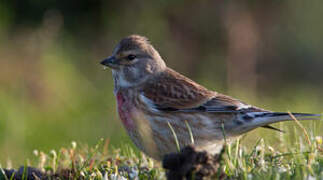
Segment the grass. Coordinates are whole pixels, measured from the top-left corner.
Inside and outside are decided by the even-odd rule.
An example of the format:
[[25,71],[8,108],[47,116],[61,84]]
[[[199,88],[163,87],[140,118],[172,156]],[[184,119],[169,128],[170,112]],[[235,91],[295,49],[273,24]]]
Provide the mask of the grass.
[[[308,132],[300,126],[295,136],[299,137],[293,145],[289,145],[290,135],[282,134],[280,145],[285,146],[285,151],[280,150],[271,146],[262,138],[258,139],[250,149],[244,146],[244,137],[238,139],[235,143],[227,145],[222,157],[220,169],[229,178],[236,179],[323,179],[323,143],[322,136],[309,136],[313,132]],[[131,147],[126,145],[121,148],[109,148],[109,140],[105,140],[101,139],[93,148],[86,145],[79,145],[73,141],[70,146],[57,151],[53,150],[47,153],[36,150],[33,152],[35,157],[31,160],[26,160],[26,166],[31,166],[39,168],[40,170],[49,174],[54,174],[61,179],[114,179],[118,178],[131,179],[165,179],[165,172],[161,167],[160,163],[135,150]],[[1,167],[0,174],[5,171]]]
[[[55,176],[51,176],[61,179],[112,179],[123,178],[132,179],[137,176],[141,179],[161,179],[164,177],[164,173],[157,161],[155,162],[141,153],[136,153],[130,146],[126,146],[121,149],[108,150],[109,141],[101,139],[95,147],[89,147],[85,145],[78,146],[76,142],[72,142],[70,146],[66,148],[62,148],[58,151],[53,150],[48,153],[36,150],[33,152],[35,157],[33,161],[27,160],[28,163],[24,166],[29,166],[36,167],[42,171]],[[0,172],[5,172],[2,168]]]
[[[260,139],[255,145],[251,152],[246,151],[246,150],[238,146],[238,144],[228,148],[225,155],[223,167],[226,174],[230,177],[234,177],[244,179],[307,179],[311,177],[319,179],[323,178],[323,160],[322,151],[320,151],[318,147],[322,145],[316,142],[314,147],[308,147],[308,151],[302,151],[298,148],[292,148],[291,151],[286,153],[276,150],[272,147],[266,144],[264,140]],[[309,149],[313,149],[312,151]]]

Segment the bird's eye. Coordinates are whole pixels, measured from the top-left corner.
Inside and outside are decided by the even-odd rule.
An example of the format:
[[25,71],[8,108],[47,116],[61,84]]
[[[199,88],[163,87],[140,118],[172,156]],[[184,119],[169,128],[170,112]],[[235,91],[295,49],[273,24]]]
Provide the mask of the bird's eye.
[[135,59],[136,57],[137,56],[131,54],[127,56],[127,59],[131,61]]

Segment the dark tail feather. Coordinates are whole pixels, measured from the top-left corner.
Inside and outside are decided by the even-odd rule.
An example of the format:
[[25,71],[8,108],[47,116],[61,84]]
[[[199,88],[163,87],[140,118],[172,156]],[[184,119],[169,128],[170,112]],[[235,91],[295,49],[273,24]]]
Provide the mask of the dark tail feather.
[[[243,132],[247,132],[255,128],[260,127],[261,127],[281,132],[285,132],[277,128],[270,126],[270,124],[286,121],[292,121],[293,119],[290,115],[289,113],[279,112],[251,112],[246,114],[248,114],[252,119],[246,119],[244,120],[248,122],[244,124],[245,125],[240,127],[242,131],[239,133]],[[318,114],[298,113],[292,113],[293,117],[294,115],[297,120],[320,120],[322,115]]]
[[266,125],[261,127],[264,128],[269,129],[277,131],[281,133],[285,133],[286,132],[282,130],[269,125]]
[[[290,114],[285,112],[273,112],[271,113],[267,113],[263,114],[263,117],[270,117],[285,116],[290,116]],[[320,117],[321,115],[322,114],[318,114],[302,113],[290,113],[296,117]]]

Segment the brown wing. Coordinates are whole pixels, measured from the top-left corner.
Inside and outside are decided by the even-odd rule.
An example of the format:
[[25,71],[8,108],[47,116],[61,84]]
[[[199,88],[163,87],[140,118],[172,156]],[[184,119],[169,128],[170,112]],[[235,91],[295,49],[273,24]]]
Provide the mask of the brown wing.
[[153,79],[146,83],[142,90],[143,96],[149,99],[152,103],[160,108],[166,108],[183,109],[192,108],[200,105],[206,102],[213,97],[216,93],[208,90],[202,86],[196,83],[182,75],[170,69],[165,70],[167,71],[161,73],[158,77]]
[[268,111],[252,106],[247,104],[237,99],[221,94],[218,93],[217,95],[208,101],[204,104],[197,108],[203,110],[201,111],[212,112],[266,112]]
[[155,108],[159,110],[170,111],[179,111],[192,112],[196,111],[213,112],[241,112],[241,110],[246,111],[265,111],[260,109],[250,106],[236,99],[218,93],[213,91],[208,90],[202,86],[196,83],[182,75],[170,69],[169,69],[161,74],[155,79],[153,79],[146,84],[142,91],[142,95],[149,100],[149,101]]

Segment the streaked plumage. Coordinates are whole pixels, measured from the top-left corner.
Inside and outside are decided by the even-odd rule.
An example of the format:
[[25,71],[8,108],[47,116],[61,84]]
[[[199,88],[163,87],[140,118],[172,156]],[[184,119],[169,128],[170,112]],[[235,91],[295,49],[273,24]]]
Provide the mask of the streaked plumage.
[[[186,77],[167,67],[159,54],[145,37],[133,35],[123,39],[117,46],[109,58],[101,62],[101,64],[111,67],[114,79],[115,89],[114,91],[116,96],[119,116],[131,138],[137,147],[155,159],[159,159],[166,153],[174,152],[177,150],[174,136],[170,129],[169,124],[171,125],[175,132],[180,145],[182,147],[191,143],[191,139],[189,129],[186,124],[187,123],[191,129],[195,141],[195,145],[198,149],[205,150],[212,153],[218,153],[222,146],[224,138],[222,128],[224,126],[226,140],[231,141],[242,134],[258,127],[262,127],[275,129],[268,124],[282,121],[291,120],[288,113],[275,113],[252,106],[231,97],[209,90]],[[294,113],[294,115],[300,119],[314,119],[317,114],[310,114]]]

